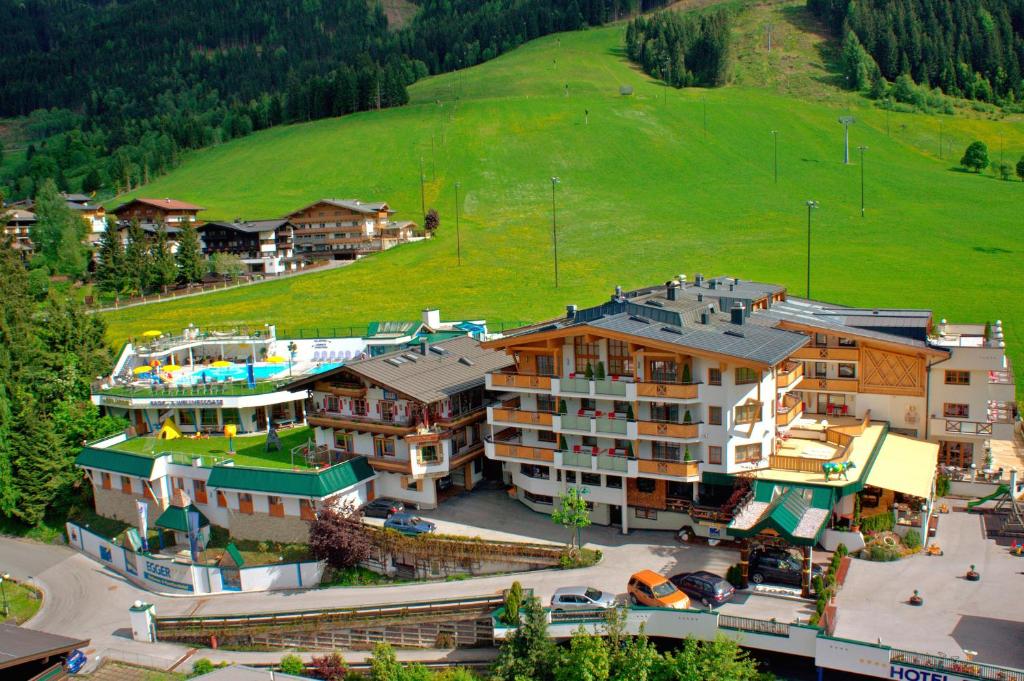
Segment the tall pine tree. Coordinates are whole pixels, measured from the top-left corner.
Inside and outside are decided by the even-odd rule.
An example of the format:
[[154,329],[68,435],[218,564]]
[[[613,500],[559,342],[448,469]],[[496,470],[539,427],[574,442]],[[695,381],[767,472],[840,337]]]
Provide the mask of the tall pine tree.
[[150,269],[148,279],[151,287],[164,290],[176,281],[178,273],[178,268],[175,256],[171,249],[166,230],[162,224],[158,230],[150,251],[149,265]]
[[206,269],[202,260],[200,240],[196,228],[191,224],[187,224],[180,232],[178,238],[178,248],[175,256],[178,268],[178,277],[179,281],[186,284],[200,282]]
[[123,291],[126,283],[125,262],[125,250],[121,237],[113,220],[108,218],[106,228],[100,238],[97,257],[96,279],[98,288],[102,291],[113,293],[119,293]]
[[133,295],[143,295],[146,291],[149,263],[148,246],[144,232],[137,221],[132,221],[128,228],[128,239],[125,251],[125,274],[126,290]]

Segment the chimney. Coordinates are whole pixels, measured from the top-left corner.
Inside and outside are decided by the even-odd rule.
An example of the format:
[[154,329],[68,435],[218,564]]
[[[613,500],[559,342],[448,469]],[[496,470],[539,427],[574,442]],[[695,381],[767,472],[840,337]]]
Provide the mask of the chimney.
[[438,330],[441,324],[439,310],[435,308],[429,308],[422,311],[422,322],[432,330]]
[[677,278],[678,282],[679,282],[680,286],[683,286],[687,280],[687,276],[686,274],[680,273]]
[[703,325],[708,325],[710,316],[708,310],[703,310],[700,314],[700,323]]
[[666,282],[666,296],[667,300],[671,301],[675,301],[677,298],[677,285],[672,281]]
[[702,292],[698,292],[697,296],[697,300],[698,302],[702,302],[703,300],[703,294]]
[[703,284],[704,278],[702,274],[700,273],[696,273],[695,276],[694,282],[696,287],[700,288]]
[[716,289],[717,283],[715,279],[710,279],[708,283],[709,289],[714,290]]
[[577,306],[571,304],[566,306],[566,320],[574,320],[577,312]]
[[730,283],[729,286],[729,291],[733,291],[734,289],[734,284]]
[[419,350],[420,354],[424,356],[428,355],[429,351],[429,342],[425,339],[420,341],[419,346]]
[[744,313],[745,309],[743,303],[737,302],[733,304],[731,311],[731,322],[736,325],[744,325]]
[[614,302],[619,302],[622,298],[622,286],[616,286],[614,293],[610,299]]

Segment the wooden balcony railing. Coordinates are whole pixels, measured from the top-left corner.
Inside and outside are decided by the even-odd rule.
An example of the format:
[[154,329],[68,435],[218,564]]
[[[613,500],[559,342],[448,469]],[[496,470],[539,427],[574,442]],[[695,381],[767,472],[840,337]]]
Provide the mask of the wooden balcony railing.
[[527,446],[516,443],[502,442],[494,442],[494,448],[495,456],[501,458],[522,459],[547,462],[552,463],[554,459],[554,449]]
[[542,426],[551,426],[553,414],[549,412],[537,412],[504,407],[492,409],[493,420],[505,423],[512,423]]
[[510,387],[527,388],[545,390],[551,390],[551,377],[547,376],[533,375],[515,373],[495,372],[491,374],[492,384],[496,387]]
[[800,388],[802,390],[819,391],[840,392],[859,392],[859,382],[857,379],[841,378],[815,378],[804,376]]
[[309,414],[306,421],[312,426],[335,428],[365,432],[372,432],[393,435],[406,435],[414,432],[416,428],[412,425],[382,421],[368,418],[347,415],[336,413],[320,411],[315,414]]
[[799,456],[783,455],[771,455],[769,458],[769,465],[771,469],[810,473],[821,473],[823,460],[819,459]]
[[793,363],[780,370],[777,376],[777,388],[781,389],[786,388],[794,384],[803,377],[803,365],[800,363]]
[[830,346],[828,347],[806,346],[797,350],[792,356],[793,359],[801,360],[822,361],[857,361],[859,358],[859,352],[858,348]]
[[699,423],[689,423],[685,424],[655,421],[642,421],[637,421],[637,426],[638,434],[642,436],[644,435],[658,437],[662,436],[680,438],[695,438],[699,437]]
[[804,405],[802,401],[786,395],[783,401],[783,406],[777,410],[776,417],[776,426],[787,426],[801,416],[804,410]]
[[642,397],[684,399],[697,399],[698,393],[699,383],[689,383],[687,384],[677,383],[637,382],[637,396]]
[[668,475],[685,478],[690,478],[698,475],[699,465],[697,461],[674,461],[643,459],[638,459],[638,472],[641,474],[651,474]]

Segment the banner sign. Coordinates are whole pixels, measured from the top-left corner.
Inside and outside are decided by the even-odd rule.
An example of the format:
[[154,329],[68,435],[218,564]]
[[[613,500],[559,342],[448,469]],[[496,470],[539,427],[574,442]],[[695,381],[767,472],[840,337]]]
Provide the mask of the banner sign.
[[109,406],[130,407],[134,406],[143,407],[214,407],[223,405],[225,400],[218,398],[182,398],[170,400],[166,399],[132,399],[100,395],[100,405]]
[[189,511],[187,514],[188,534],[191,557],[192,562],[198,562],[198,536],[200,524],[199,513],[196,511]]
[[148,504],[142,500],[136,500],[136,507],[139,520],[139,534],[142,551],[149,552],[148,541]]
[[160,563],[146,559],[144,563],[144,578],[155,583],[172,588],[190,592],[194,590],[191,580],[192,579],[190,567],[171,563]]

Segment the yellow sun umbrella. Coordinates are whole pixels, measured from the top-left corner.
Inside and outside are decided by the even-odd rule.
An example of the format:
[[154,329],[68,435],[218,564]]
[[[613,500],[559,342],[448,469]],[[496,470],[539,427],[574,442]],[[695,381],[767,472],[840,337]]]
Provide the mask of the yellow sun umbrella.
[[232,363],[228,361],[223,360],[219,360],[212,363],[211,366],[216,368],[220,368],[231,367]]
[[274,355],[266,358],[267,363],[282,363],[287,361],[285,357],[278,355]]
[[158,330],[148,330],[141,334],[145,337],[157,337],[163,334]]
[[140,375],[152,371],[152,367],[144,365],[145,366],[141,366],[137,367],[132,371],[136,375]]
[[173,364],[169,364],[162,367],[161,366],[161,370],[167,372],[172,372],[181,370],[181,366]]

